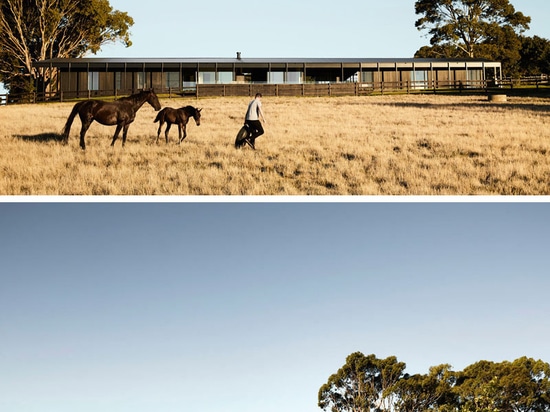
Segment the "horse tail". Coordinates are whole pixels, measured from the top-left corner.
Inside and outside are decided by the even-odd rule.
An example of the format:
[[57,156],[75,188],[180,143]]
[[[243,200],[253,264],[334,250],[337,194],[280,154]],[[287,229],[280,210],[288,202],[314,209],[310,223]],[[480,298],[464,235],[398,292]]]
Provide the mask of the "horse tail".
[[154,123],[158,122],[162,120],[163,120],[165,111],[164,109],[159,112],[158,113],[154,121]]
[[64,141],[67,142],[69,137],[70,130],[75,117],[79,110],[81,106],[84,102],[80,102],[75,104],[68,118],[64,127],[63,132]]

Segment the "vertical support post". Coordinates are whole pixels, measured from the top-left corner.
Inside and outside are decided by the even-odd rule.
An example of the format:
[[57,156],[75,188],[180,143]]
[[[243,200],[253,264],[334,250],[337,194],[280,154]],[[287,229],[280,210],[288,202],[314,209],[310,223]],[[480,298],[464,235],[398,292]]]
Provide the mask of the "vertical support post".
[[183,65],[180,61],[179,68],[179,79],[178,90],[182,92],[182,96],[183,94],[183,86],[184,78],[183,69]]

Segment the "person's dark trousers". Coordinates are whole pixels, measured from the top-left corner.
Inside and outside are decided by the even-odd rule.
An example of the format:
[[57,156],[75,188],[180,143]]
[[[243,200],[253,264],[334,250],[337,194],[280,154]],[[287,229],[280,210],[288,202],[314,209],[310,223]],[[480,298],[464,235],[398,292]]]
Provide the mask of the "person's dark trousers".
[[251,136],[249,138],[253,146],[256,138],[264,134],[264,130],[260,121],[258,120],[249,120],[245,122],[247,123],[249,127],[251,132]]

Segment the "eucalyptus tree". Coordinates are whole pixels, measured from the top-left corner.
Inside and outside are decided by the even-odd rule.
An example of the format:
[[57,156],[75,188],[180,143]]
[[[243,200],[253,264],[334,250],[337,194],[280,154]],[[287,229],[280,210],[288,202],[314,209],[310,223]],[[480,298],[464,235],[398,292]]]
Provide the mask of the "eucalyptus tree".
[[394,387],[402,376],[406,365],[402,362],[398,362],[396,357],[392,356],[385,359],[379,359],[373,354],[366,356],[359,352],[355,352],[348,356],[344,365],[334,374],[330,376],[327,382],[320,389],[318,395],[318,406],[327,411],[352,412],[366,412],[371,410],[388,411],[393,408]]
[[508,0],[417,0],[415,4],[415,11],[420,17],[415,24],[419,30],[427,30],[431,38],[429,42],[433,45],[443,45],[452,46],[460,50],[468,57],[474,58],[480,45],[490,42],[503,30],[509,28],[519,33],[529,29],[530,18],[517,11]]
[[456,374],[451,369],[449,363],[436,366],[430,367],[428,374],[405,375],[397,384],[395,390],[397,396],[396,409],[400,412],[412,412],[436,410],[442,405],[448,406],[447,410],[451,410],[456,404],[455,397],[452,390],[456,381]]
[[536,36],[530,37],[522,37],[522,47],[520,51],[521,57],[518,69],[522,75],[533,76],[543,74],[550,74],[550,40]]
[[460,408],[465,411],[510,412],[550,412],[550,365],[540,360],[535,360],[531,358],[523,357],[510,362],[506,361],[498,363],[482,360],[467,367],[458,375],[457,384],[455,389],[460,401]]
[[531,18],[516,10],[509,0],[416,0],[415,5],[415,13],[421,17],[414,24],[420,31],[427,31],[430,41],[430,46],[426,46],[417,51],[416,57],[484,58],[501,61],[505,71],[513,70],[521,58],[520,51],[522,46],[520,34],[529,29]]
[[46,59],[74,57],[80,57],[89,52],[96,53],[104,44],[119,41],[127,46],[131,45],[129,29],[133,24],[133,19],[125,12],[113,10],[108,0],[0,0],[0,81],[4,82],[11,91],[21,91],[31,89],[35,79],[45,82],[49,81],[45,72],[32,67],[33,62]]

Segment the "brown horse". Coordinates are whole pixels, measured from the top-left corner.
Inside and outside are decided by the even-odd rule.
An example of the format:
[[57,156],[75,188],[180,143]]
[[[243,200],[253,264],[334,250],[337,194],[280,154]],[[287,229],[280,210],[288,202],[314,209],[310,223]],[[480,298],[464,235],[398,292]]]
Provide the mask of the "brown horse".
[[76,115],[79,115],[82,125],[80,133],[80,147],[85,151],[85,142],[84,138],[87,131],[91,124],[94,120],[104,125],[117,125],[111,145],[113,146],[121,130],[123,129],[122,146],[124,146],[126,139],[129,126],[134,120],[137,112],[145,102],[149,103],[156,111],[160,110],[161,106],[157,97],[153,90],[145,90],[140,92],[120,99],[112,102],[107,102],[99,100],[86,100],[75,104],[68,118],[63,130],[64,142],[67,144],[71,126]]
[[166,122],[167,126],[165,132],[165,138],[167,144],[168,142],[168,134],[172,124],[177,124],[179,132],[179,144],[187,137],[186,126],[190,117],[193,117],[197,126],[200,126],[201,109],[197,109],[192,106],[186,106],[178,109],[167,107],[161,110],[157,115],[154,122],[160,122],[159,125],[156,142],[158,142],[163,124]]

